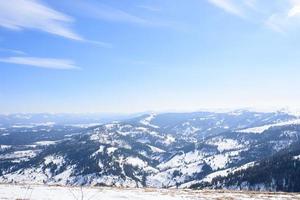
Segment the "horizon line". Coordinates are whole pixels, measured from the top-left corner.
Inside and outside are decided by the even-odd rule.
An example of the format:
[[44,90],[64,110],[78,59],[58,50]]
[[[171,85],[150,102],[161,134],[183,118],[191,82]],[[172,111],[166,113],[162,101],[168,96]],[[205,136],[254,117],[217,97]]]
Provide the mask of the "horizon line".
[[293,108],[286,106],[276,107],[272,106],[274,107],[263,107],[265,108],[257,107],[247,107],[225,108],[211,108],[189,109],[185,109],[187,110],[180,109],[176,109],[154,110],[149,110],[133,112],[114,112],[116,111],[110,112],[103,112],[99,111],[93,112],[52,112],[48,111],[34,112],[0,112],[0,115],[21,115],[30,114],[34,115],[39,114],[64,115],[118,115],[131,115],[148,114],[152,113],[156,114],[171,113],[186,113],[207,112],[224,113],[240,111],[259,112],[300,112],[300,107],[298,108]]

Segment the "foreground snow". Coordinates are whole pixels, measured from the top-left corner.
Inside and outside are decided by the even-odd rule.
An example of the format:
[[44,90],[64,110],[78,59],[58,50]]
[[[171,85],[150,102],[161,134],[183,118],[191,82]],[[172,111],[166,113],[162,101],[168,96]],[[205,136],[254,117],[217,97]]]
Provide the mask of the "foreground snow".
[[120,200],[124,199],[137,200],[151,200],[155,198],[162,200],[212,200],[222,199],[241,200],[254,200],[256,199],[265,200],[269,199],[274,200],[291,200],[300,198],[300,194],[284,193],[273,193],[241,192],[217,191],[201,191],[183,190],[143,189],[129,189],[93,187],[84,187],[86,188],[72,187],[46,186],[38,185],[12,185],[4,184],[0,186],[0,200],[14,200],[18,199],[43,200],[93,200]]

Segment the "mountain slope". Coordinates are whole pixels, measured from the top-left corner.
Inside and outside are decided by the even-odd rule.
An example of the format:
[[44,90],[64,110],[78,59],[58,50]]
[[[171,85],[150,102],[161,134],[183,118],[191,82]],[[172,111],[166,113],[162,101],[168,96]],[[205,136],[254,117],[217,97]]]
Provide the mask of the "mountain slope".
[[[294,123],[299,119],[295,116],[283,112],[263,113],[244,111],[238,111],[226,113],[213,113],[209,112],[185,113],[148,114],[118,122],[114,122],[87,128],[67,125],[52,125],[42,126],[38,125],[29,127],[17,128],[14,125],[0,129],[0,181],[4,183],[17,182],[40,183],[70,185],[98,185],[140,187],[180,187],[184,188],[195,187],[218,187],[214,178],[220,175],[224,176],[237,171],[248,168],[259,161],[267,158],[291,146],[300,136],[300,124]],[[267,127],[258,134],[255,127]],[[225,179],[223,187],[227,187]],[[257,189],[252,186],[247,189]],[[22,140],[17,140],[21,136]]]
[[280,191],[291,192],[296,191],[300,191],[300,143],[298,141],[290,147],[270,157],[257,162],[248,168],[234,171],[224,176],[220,176],[215,178],[209,183],[196,184],[191,187],[193,188],[201,188],[208,187],[216,189],[225,188],[231,189],[248,190],[257,190]]

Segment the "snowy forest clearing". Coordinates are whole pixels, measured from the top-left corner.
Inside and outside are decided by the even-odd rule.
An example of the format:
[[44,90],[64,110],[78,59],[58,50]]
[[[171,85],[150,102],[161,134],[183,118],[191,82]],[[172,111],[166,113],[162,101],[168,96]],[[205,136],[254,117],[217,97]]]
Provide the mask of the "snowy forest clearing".
[[55,186],[33,185],[18,185],[0,184],[0,199],[3,200],[71,200],[121,200],[125,199],[136,200],[151,200],[154,198],[161,200],[233,200],[280,200],[287,200],[300,199],[300,194],[290,193],[281,193],[247,192],[218,191],[206,190],[186,190],[164,189],[133,189],[97,187],[67,187]]

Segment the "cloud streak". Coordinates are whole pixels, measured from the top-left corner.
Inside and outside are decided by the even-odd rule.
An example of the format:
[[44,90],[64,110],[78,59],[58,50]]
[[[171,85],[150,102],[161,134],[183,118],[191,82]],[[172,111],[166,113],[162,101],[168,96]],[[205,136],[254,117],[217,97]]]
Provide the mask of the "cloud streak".
[[75,65],[75,64],[72,60],[64,59],[47,58],[31,57],[9,57],[5,58],[0,58],[0,62],[5,63],[23,65],[30,66],[34,67],[51,69],[62,70],[69,70],[80,69],[79,67]]
[[74,9],[75,7],[75,11],[80,15],[96,19],[100,19],[108,21],[119,22],[123,22],[141,24],[146,24],[149,22],[148,21],[140,17],[133,15],[122,10],[98,3],[93,3],[89,2],[89,3],[82,1],[76,1],[76,4],[73,4],[69,6]]
[[290,2],[292,7],[290,9],[288,12],[288,17],[295,17],[300,15],[300,1],[298,0],[291,0]]
[[7,1],[0,1],[0,26],[11,30],[18,31],[27,29],[32,30],[37,30],[69,39],[92,44],[100,46],[106,48],[111,48],[112,44],[100,41],[95,41],[86,39],[74,31],[71,27],[74,22],[73,18],[69,16],[55,10],[43,4],[38,0],[11,0]]
[[136,7],[144,9],[148,11],[154,12],[158,12],[162,10],[160,7],[151,5],[139,5]]
[[232,14],[235,15],[242,17],[244,15],[242,11],[237,4],[236,4],[231,0],[208,0],[210,3],[222,9],[227,12]]
[[248,0],[206,0],[211,4],[222,9],[226,12],[243,18],[252,21],[260,23],[271,29],[276,32],[285,33],[291,29],[297,27],[295,28],[300,28],[300,0],[294,0],[276,1],[272,0],[268,1]]
[[273,12],[271,16],[269,16],[265,22],[266,25],[273,30],[282,33],[286,33],[290,30],[294,28],[300,28],[300,1],[298,0],[290,0],[288,6],[287,4],[286,8],[274,13]]
[[[93,19],[105,21],[119,23],[135,24],[140,26],[153,27],[164,27],[176,29],[180,29],[183,25],[179,23],[171,20],[166,20],[159,18],[152,17],[151,19],[143,16],[139,16],[131,13],[125,10],[117,8],[104,4],[97,2],[76,1],[76,3],[68,5],[70,9],[71,8],[79,15]],[[137,6],[137,7],[157,12],[161,8],[150,6]]]
[[26,55],[26,53],[20,50],[13,49],[1,48],[0,47],[0,51],[3,52],[7,52],[13,54]]
[[74,20],[70,17],[51,8],[43,4],[36,0],[11,0],[7,1],[1,1],[0,6],[0,26],[13,30],[33,29],[64,37],[69,39],[83,41],[84,39],[79,35],[73,31],[70,27]]

